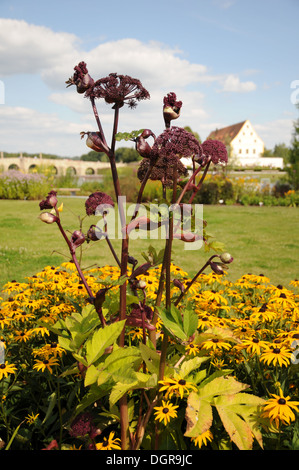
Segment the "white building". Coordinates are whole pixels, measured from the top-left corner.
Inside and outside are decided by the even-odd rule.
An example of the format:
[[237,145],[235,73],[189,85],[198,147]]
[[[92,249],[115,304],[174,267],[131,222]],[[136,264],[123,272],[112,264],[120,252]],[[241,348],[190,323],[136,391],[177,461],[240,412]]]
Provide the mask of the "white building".
[[262,140],[257,134],[249,120],[248,120],[223,128],[214,130],[208,137],[208,139],[219,140],[223,142],[227,146],[229,150],[230,159],[234,161],[236,165],[239,165],[243,167],[250,166],[254,166],[278,168],[283,168],[283,159],[276,157],[263,157],[264,148],[264,144]]

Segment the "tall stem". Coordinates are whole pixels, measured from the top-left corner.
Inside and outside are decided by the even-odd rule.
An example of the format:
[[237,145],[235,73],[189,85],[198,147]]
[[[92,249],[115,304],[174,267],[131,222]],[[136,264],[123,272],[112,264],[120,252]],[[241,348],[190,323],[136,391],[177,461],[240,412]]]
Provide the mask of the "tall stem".
[[[166,305],[166,309],[171,309],[171,271],[170,273],[172,245],[173,239],[173,211],[169,216],[169,230],[168,237],[166,241],[165,251],[164,255],[165,263],[165,283]],[[167,348],[168,344],[168,334],[164,329],[164,335],[161,350],[161,354],[159,372],[159,380],[163,379],[166,361]],[[177,164],[173,170],[173,189],[172,202],[174,203],[176,199],[177,185]]]
[[[122,233],[126,226],[126,219],[121,197],[121,192],[117,169],[116,166],[115,151],[116,135],[118,126],[119,114],[119,107],[115,105],[114,121],[111,148],[109,152],[109,157],[115,192],[118,204],[118,208],[121,222]],[[126,394],[119,400],[120,408],[121,440],[121,445],[123,451],[129,448],[129,424],[128,413],[127,396]],[[129,242],[127,233],[126,232],[122,239],[121,260],[121,276],[127,274],[128,256],[128,252]],[[126,317],[126,293],[127,285],[125,281],[120,287],[120,320],[124,320]],[[123,328],[119,341],[119,346],[124,348],[125,340],[125,328]]]

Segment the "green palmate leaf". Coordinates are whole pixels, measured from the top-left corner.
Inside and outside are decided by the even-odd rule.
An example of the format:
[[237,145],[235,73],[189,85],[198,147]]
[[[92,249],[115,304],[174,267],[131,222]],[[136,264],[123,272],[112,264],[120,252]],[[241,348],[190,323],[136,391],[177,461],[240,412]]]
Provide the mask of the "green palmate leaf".
[[237,446],[240,450],[248,450],[252,448],[253,440],[253,435],[263,448],[262,437],[258,424],[258,410],[265,402],[264,400],[256,396],[245,393],[238,393],[236,394],[216,397],[214,401],[216,408],[224,426],[231,439]]
[[189,397],[186,412],[187,427],[186,434],[189,437],[195,437],[209,429],[212,423],[211,419],[212,415],[212,406],[214,403],[214,397],[229,394],[237,393],[247,387],[247,386],[238,382],[232,377],[217,377],[210,381],[205,381],[199,385],[197,393],[193,392]]
[[124,328],[125,320],[123,320],[104,327],[94,332],[93,336],[86,341],[86,359],[89,365],[93,364],[96,361],[101,357],[107,347],[113,344],[119,336]]
[[186,416],[187,426],[185,436],[190,437],[196,437],[201,434],[207,431],[211,427],[213,419],[212,407],[209,401],[201,398],[197,393],[191,392],[188,397],[186,412],[185,418]]
[[198,393],[193,392],[189,395],[186,412],[187,427],[185,435],[189,437],[195,437],[209,429],[212,424],[212,407],[216,408],[223,425],[231,440],[241,450],[251,450],[254,436],[262,448],[262,438],[261,433],[257,425],[258,421],[257,417],[259,407],[264,404],[264,400],[258,397],[245,393],[240,393],[249,386],[236,381],[233,377],[217,377],[210,381],[206,380],[198,388]]
[[207,399],[211,400],[214,396],[223,395],[230,395],[244,390],[250,386],[238,382],[232,377],[217,377],[210,381],[206,380],[201,384],[199,385],[198,392],[201,397]]

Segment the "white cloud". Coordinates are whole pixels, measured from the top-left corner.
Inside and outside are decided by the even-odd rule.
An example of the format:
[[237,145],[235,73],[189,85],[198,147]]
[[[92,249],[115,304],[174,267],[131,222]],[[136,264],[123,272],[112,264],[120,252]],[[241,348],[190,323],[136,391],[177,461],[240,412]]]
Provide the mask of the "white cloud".
[[72,34],[61,32],[57,33],[46,27],[29,24],[22,20],[6,19],[0,18],[0,44],[1,66],[1,76],[8,76],[14,74],[35,73],[39,73],[54,66],[58,61],[67,64],[75,54],[79,41],[78,37]]
[[86,62],[91,76],[95,79],[105,76],[112,72],[133,76],[140,79],[144,87],[150,91],[159,88],[163,85],[169,88],[177,86],[184,87],[200,81],[204,76],[207,69],[204,65],[191,63],[181,57],[182,53],[179,50],[170,48],[165,45],[152,41],[145,43],[133,38],[128,38],[115,41],[106,42],[99,45],[90,51],[82,52],[76,52],[77,56],[77,61],[73,62],[71,68],[69,65],[70,61],[65,62],[58,59],[55,66],[47,69],[42,72],[42,77],[48,85],[62,88],[61,85],[73,72],[73,68],[78,62],[82,60]]
[[80,138],[80,133],[84,128],[88,127],[88,123],[73,123],[67,122],[61,119],[55,114],[43,113],[29,108],[21,107],[17,107],[1,106],[0,121],[0,130],[1,150],[11,152],[19,152],[23,151],[32,152],[54,153],[63,156],[71,156],[80,155],[86,152],[86,148],[84,143]]
[[253,91],[257,88],[255,83],[251,81],[241,82],[239,77],[237,75],[233,74],[229,74],[223,79],[222,88],[222,89],[218,91],[226,92],[230,92],[245,93]]
[[254,124],[254,127],[259,136],[263,139],[265,145],[268,149],[272,149],[276,144],[283,143],[290,145],[292,137],[292,133],[294,128],[292,119],[277,119],[272,121],[268,121],[262,124]]
[[[37,74],[49,88],[49,100],[53,106],[57,104],[57,114],[48,114],[24,107],[14,108],[7,106],[0,106],[1,148],[10,151],[42,151],[46,153],[54,152],[60,155],[79,155],[86,152],[85,146],[79,135],[80,131],[97,130],[88,99],[76,93],[75,87],[66,88],[65,82],[74,72],[74,66],[81,61],[86,61],[90,73],[95,79],[105,76],[112,72],[130,75],[141,80],[144,87],[150,92],[151,98],[138,104],[137,110],[130,110],[125,107],[121,110],[120,131],[125,131],[147,127],[157,134],[164,129],[162,110],[163,97],[170,92],[175,92],[178,98],[184,102],[178,125],[183,126],[188,125],[202,136],[211,117],[205,109],[205,95],[197,90],[197,84],[219,86],[218,92],[249,92],[256,89],[255,83],[251,81],[242,82],[237,74],[215,74],[204,65],[188,61],[181,50],[153,41],[145,43],[133,38],[126,38],[115,41],[102,42],[90,50],[84,50],[77,35],[61,32],[55,32],[48,28],[27,23],[21,20],[0,19],[0,40],[1,72],[5,80],[10,80],[8,76],[22,74],[19,93],[23,93],[26,86],[25,74]],[[102,100],[98,104],[108,141],[112,123],[112,109]],[[66,108],[68,117],[64,120],[59,117],[63,115]],[[18,134],[15,139],[17,128]]]

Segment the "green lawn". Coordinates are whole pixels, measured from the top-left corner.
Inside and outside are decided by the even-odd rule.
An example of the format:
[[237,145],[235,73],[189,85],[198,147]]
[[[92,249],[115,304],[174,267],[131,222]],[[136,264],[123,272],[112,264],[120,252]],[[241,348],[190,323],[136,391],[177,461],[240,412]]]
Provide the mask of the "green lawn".
[[[233,255],[234,261],[229,270],[229,278],[233,281],[248,272],[267,275],[274,284],[288,284],[291,279],[299,278],[299,250],[298,243],[299,237],[298,208],[272,207],[215,206],[204,206],[204,218],[208,223],[208,229],[218,241],[224,242],[227,250]],[[20,281],[40,270],[46,265],[57,265],[69,258],[66,246],[55,224],[49,225],[43,223],[37,218],[40,212],[38,201],[16,201],[0,200],[1,227],[0,250],[0,287],[7,281],[14,279]],[[176,240],[174,244],[173,261],[191,274],[195,273],[204,263],[208,256],[202,249],[195,251],[184,250],[184,244]],[[64,227],[71,231],[79,227],[79,216],[84,217],[84,199],[60,197],[59,202],[64,202],[64,209],[61,215]],[[83,266],[87,267],[95,263],[102,265],[115,263],[105,241],[101,241],[94,244],[84,245]],[[130,240],[130,254],[142,262],[143,258],[138,254],[152,242],[159,250],[165,244],[162,240]],[[91,224],[99,220],[95,217],[85,217],[82,227],[86,231]],[[118,254],[120,247],[120,240],[113,241]]]

